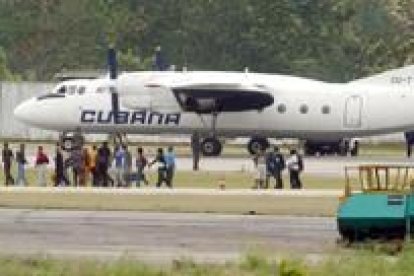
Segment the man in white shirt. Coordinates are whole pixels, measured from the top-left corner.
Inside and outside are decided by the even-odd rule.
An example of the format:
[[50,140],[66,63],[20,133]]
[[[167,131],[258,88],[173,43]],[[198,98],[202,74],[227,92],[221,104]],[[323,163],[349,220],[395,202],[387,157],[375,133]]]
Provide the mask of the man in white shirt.
[[286,162],[289,171],[290,179],[291,189],[300,189],[302,188],[302,184],[300,178],[300,174],[303,170],[303,162],[302,158],[297,152],[294,148],[290,151],[290,155],[288,158]]

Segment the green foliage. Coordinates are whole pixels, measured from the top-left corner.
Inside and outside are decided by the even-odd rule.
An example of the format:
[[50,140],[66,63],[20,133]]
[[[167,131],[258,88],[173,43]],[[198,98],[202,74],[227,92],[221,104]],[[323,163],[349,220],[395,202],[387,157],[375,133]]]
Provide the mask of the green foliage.
[[258,255],[248,255],[244,261],[239,265],[242,270],[250,272],[254,275],[268,275],[291,276],[302,276],[307,275],[301,265],[300,262],[283,260],[279,261],[271,260],[262,256]]
[[156,46],[161,44],[170,63],[195,69],[228,70],[242,71],[247,66],[253,71],[292,74],[316,78],[328,81],[343,82],[409,63],[414,62],[414,41],[412,29],[414,25],[414,0],[331,0],[321,1],[299,0],[225,0],[159,0],[155,1],[133,0],[20,0],[0,2],[0,43],[8,57],[8,63],[0,62],[2,78],[7,78],[16,73],[26,79],[48,80],[61,69],[97,69],[105,67],[107,46],[115,46],[121,55],[121,70],[147,70],[151,68],[151,59]]
[[300,276],[305,275],[314,276],[334,275],[339,276],[344,275],[372,275],[385,276],[392,275],[399,276],[412,275],[414,271],[414,261],[413,246],[408,246],[399,256],[391,257],[375,252],[365,251],[339,252],[318,262],[311,265],[297,260],[287,260],[277,261],[258,256],[250,255],[241,263],[231,262],[224,264],[202,264],[189,260],[175,260],[170,266],[166,265],[160,266],[143,264],[133,259],[123,258],[113,261],[109,261],[65,259],[59,260],[41,256],[35,257],[0,257],[0,274],[6,276],[11,275],[15,276],[32,275],[74,275],[103,276],[107,275],[116,276],[142,275],[157,276],[169,275],[173,276],[180,275],[196,276],[223,275],[260,276],[274,275],[283,276]]
[[0,80],[11,81],[20,79],[18,77],[18,76],[13,75],[13,74],[8,67],[8,63],[6,54],[3,48],[0,47]]

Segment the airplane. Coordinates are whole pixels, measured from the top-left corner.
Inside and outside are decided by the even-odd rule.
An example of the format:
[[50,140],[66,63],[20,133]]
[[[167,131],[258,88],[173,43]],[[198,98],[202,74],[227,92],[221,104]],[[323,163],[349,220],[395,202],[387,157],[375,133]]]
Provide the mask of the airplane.
[[251,154],[269,146],[269,138],[295,138],[309,140],[328,140],[333,141],[348,138],[409,131],[414,129],[414,65],[346,83],[331,83],[294,76],[245,72],[186,71],[179,72],[163,71],[125,72],[117,75],[116,69],[110,69],[110,78],[102,78],[89,80],[72,80],[61,82],[51,91],[45,91],[44,95],[30,99],[18,105],[13,114],[17,119],[30,126],[66,133],[76,132],[87,133],[167,134],[192,134],[197,133],[201,135],[201,152],[207,156],[218,156],[222,151],[221,137],[250,137],[247,147]]

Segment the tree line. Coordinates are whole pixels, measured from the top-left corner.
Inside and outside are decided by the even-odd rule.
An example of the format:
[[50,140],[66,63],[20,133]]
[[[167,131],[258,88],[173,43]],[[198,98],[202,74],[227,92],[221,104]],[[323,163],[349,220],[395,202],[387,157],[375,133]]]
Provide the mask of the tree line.
[[50,80],[55,73],[65,70],[103,69],[106,63],[106,51],[109,46],[115,46],[118,52],[121,70],[150,70],[155,47],[161,44],[164,54],[170,63],[193,70],[223,70],[242,71],[246,66],[252,71],[261,72],[291,74],[334,82],[343,82],[362,77],[391,68],[399,67],[411,63],[414,56],[413,38],[414,18],[414,0],[326,0],[322,1],[298,0],[152,0],[0,0],[0,80]]

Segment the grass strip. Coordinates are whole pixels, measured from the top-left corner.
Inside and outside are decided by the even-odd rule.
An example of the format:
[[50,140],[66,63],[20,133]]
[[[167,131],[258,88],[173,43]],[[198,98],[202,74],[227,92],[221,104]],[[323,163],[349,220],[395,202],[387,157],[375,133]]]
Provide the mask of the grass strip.
[[247,214],[282,215],[313,216],[334,216],[339,202],[338,198],[334,197],[302,197],[288,196],[278,197],[266,195],[174,195],[108,194],[70,193],[50,193],[22,192],[8,192],[0,194],[0,207],[11,208],[58,209],[95,210],[115,210],[148,211],[153,212],[206,213]]

